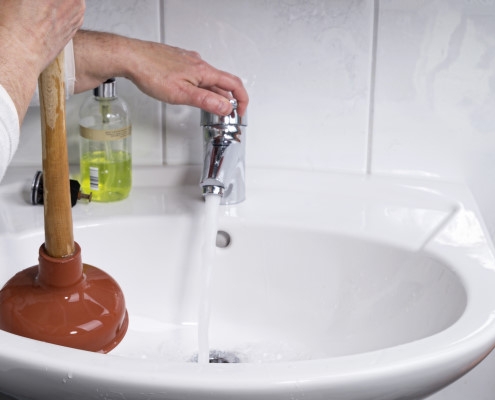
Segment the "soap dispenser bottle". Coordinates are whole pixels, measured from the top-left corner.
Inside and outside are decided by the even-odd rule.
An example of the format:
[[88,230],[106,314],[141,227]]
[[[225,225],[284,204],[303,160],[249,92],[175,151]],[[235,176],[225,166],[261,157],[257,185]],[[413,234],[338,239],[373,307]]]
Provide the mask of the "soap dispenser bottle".
[[87,193],[91,192],[93,201],[107,202],[121,200],[129,195],[132,183],[131,130],[131,122],[129,116],[127,104],[116,95],[116,81],[112,77],[93,90],[93,95],[86,100],[81,107],[79,116],[80,134],[80,159],[81,189]]

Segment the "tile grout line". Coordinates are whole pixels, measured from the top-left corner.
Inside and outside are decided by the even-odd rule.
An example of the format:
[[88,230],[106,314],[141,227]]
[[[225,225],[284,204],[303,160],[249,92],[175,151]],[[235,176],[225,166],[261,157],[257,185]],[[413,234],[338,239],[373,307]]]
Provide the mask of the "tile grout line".
[[[162,143],[161,154],[162,152],[161,161],[161,165],[167,165],[167,152],[166,143],[167,139],[166,134],[166,104],[163,102],[161,102],[160,107],[161,119],[160,117],[161,129],[161,135]],[[159,26],[160,30],[159,34],[160,38],[160,43],[165,44],[165,0],[159,0]]]
[[371,44],[371,52],[370,75],[369,74],[370,82],[368,105],[367,127],[366,142],[366,175],[372,175],[372,154],[374,126],[374,109],[375,87],[376,74],[377,52],[378,36],[379,14],[379,0],[373,0],[373,7],[372,33]]

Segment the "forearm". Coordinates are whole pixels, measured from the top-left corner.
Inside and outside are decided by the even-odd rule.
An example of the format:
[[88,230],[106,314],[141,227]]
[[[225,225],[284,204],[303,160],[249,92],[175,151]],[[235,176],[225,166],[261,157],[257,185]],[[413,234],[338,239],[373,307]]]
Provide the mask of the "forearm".
[[0,27],[0,43],[2,43],[0,54],[0,83],[12,99],[16,109],[19,123],[22,123],[31,99],[35,91],[37,83],[38,76],[40,72],[36,65],[36,60],[31,55],[29,51],[24,50],[21,43],[15,43],[19,39],[11,35]]
[[121,58],[123,53],[125,53],[125,44],[129,39],[119,35],[108,33],[79,30],[76,34],[73,39],[76,74],[76,80],[74,90],[75,93],[80,93],[94,88],[106,80],[113,77],[122,77],[131,78],[127,75],[125,62]]
[[107,79],[113,77],[124,77],[131,80],[141,91],[152,97],[164,102],[174,104],[185,104],[201,108],[207,111],[222,115],[228,115],[232,109],[229,99],[233,96],[238,100],[240,115],[247,109],[248,95],[240,79],[233,75],[215,68],[207,63],[196,53],[160,43],[139,40],[108,33],[94,32],[81,30],[74,37],[74,48],[76,67],[76,79],[75,92],[77,93],[94,88]]

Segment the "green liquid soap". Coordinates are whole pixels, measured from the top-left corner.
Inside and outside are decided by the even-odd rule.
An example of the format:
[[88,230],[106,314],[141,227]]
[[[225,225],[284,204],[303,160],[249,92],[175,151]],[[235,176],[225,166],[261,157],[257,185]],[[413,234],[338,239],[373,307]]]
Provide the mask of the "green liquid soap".
[[92,201],[107,202],[125,199],[129,195],[132,184],[132,170],[131,172],[132,158],[128,152],[120,151],[112,151],[109,153],[102,151],[96,151],[83,154],[80,165],[81,171],[81,190],[86,193],[92,193]]

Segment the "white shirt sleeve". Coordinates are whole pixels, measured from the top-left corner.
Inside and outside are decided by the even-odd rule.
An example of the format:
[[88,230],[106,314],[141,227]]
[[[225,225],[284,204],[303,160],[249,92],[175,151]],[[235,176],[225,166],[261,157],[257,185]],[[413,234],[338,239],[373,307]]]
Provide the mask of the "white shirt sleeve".
[[1,181],[9,164],[11,161],[17,149],[19,141],[20,131],[19,121],[16,107],[7,91],[0,84],[0,181]]
[[[72,40],[69,41],[64,49],[64,73],[65,79],[66,97],[67,99],[74,94],[74,88],[76,79],[75,76],[75,60],[74,55],[73,44]],[[38,86],[36,86],[36,90],[30,102],[30,106],[39,106],[39,95]]]

